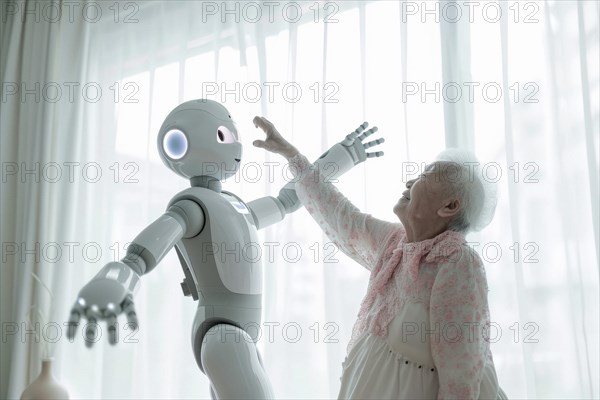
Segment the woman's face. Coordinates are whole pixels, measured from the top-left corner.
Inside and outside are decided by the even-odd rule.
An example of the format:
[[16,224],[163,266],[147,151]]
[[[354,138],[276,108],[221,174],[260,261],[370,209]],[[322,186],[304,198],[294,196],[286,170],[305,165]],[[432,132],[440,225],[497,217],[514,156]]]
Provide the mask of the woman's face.
[[397,215],[404,226],[409,227],[418,226],[422,228],[426,228],[443,219],[438,212],[445,204],[449,200],[448,193],[448,184],[440,171],[443,166],[444,162],[435,162],[427,166],[421,175],[416,178],[409,180],[406,184],[407,190],[403,192],[402,196],[394,207],[393,211]]

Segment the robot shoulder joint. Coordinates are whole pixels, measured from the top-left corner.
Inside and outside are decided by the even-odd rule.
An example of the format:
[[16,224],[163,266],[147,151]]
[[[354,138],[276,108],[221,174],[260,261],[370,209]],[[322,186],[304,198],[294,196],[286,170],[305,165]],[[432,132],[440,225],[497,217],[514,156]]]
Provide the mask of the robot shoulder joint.
[[188,238],[196,236],[202,231],[205,222],[204,213],[199,204],[189,199],[184,199],[178,201],[169,207],[168,214],[169,214],[180,222],[185,230],[183,238]]

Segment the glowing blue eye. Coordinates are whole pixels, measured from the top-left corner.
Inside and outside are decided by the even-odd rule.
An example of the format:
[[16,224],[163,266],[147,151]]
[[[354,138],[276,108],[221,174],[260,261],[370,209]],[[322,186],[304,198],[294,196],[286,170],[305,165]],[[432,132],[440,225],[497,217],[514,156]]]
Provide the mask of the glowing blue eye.
[[163,142],[163,147],[168,157],[172,159],[178,159],[182,158],[185,154],[188,148],[188,144],[187,139],[185,135],[182,131],[175,129],[168,131],[164,137]]

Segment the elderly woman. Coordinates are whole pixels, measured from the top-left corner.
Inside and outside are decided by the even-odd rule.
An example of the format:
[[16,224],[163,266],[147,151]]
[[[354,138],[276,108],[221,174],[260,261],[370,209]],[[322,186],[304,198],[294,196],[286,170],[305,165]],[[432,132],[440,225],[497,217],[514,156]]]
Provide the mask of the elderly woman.
[[473,168],[465,168],[465,164],[451,159],[444,153],[417,178],[406,182],[406,190],[392,209],[402,224],[383,221],[361,212],[330,183],[325,180],[296,148],[284,139],[266,118],[256,117],[253,123],[265,131],[267,139],[254,141],[254,145],[284,156],[297,173],[296,190],[299,199],[332,241],[346,254],[371,271],[367,293],[362,302],[343,366],[339,398],[366,399],[429,399],[438,398],[485,399],[507,398],[498,384],[489,342],[483,334],[490,321],[485,271],[480,257],[466,244],[464,234],[490,221],[496,201],[486,201],[485,182],[473,175]]

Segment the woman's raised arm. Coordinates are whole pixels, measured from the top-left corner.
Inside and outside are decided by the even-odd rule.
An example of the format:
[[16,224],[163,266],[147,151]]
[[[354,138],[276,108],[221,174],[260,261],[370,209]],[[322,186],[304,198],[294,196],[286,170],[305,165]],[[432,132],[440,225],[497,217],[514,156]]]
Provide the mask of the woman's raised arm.
[[386,238],[396,229],[402,229],[401,224],[384,221],[373,217],[369,214],[363,213],[356,207],[330,182],[292,145],[286,141],[269,121],[261,117],[255,117],[254,124],[265,131],[267,138],[263,141],[254,141],[254,145],[284,156],[290,162],[290,170],[295,175],[296,185],[296,193],[303,204],[325,233],[343,252],[366,268],[370,270],[374,267],[379,253],[384,247]]

